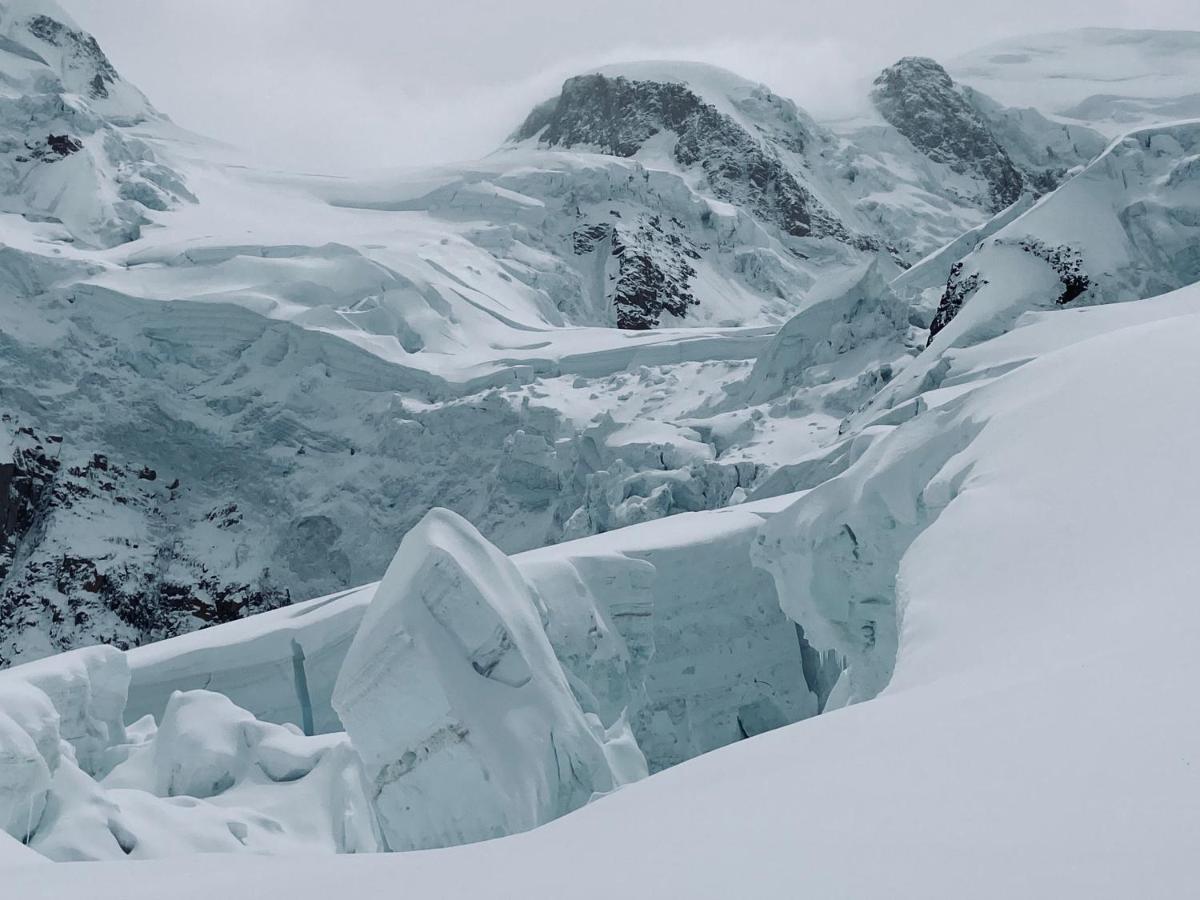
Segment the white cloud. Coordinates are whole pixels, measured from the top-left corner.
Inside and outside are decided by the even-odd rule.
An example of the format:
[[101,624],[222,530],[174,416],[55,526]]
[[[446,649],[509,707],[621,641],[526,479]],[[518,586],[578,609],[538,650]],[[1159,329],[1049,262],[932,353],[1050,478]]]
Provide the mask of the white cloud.
[[531,104],[550,95],[567,76],[603,63],[643,58],[701,59],[765,82],[818,115],[837,114],[859,96],[870,73],[901,55],[919,53],[945,58],[1000,36],[1088,24],[1200,26],[1200,16],[1180,0],[1133,4],[1124,0],[1009,0],[1005,4],[930,0],[900,15],[893,4],[880,2],[836,3],[780,0],[608,0],[603,5],[547,0],[405,0],[399,3],[377,0],[237,0],[60,0],[100,41],[120,69],[178,122],[286,165],[327,170],[430,163],[485,154],[519,123]]

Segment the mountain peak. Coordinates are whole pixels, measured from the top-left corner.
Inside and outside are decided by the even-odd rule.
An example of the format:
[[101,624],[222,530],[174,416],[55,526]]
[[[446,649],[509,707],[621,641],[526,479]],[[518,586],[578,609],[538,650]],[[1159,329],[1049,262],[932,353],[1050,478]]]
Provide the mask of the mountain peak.
[[875,80],[871,98],[879,113],[920,151],[936,162],[948,164],[955,172],[976,174],[986,182],[992,211],[999,211],[1017,200],[1023,189],[1022,178],[1009,156],[997,142],[980,113],[964,96],[942,66],[934,60],[926,57],[905,57],[881,72]]
[[873,242],[851,231],[819,200],[806,182],[803,159],[810,145],[820,140],[819,129],[791,102],[717,67],[683,63],[639,63],[609,68],[569,78],[558,96],[536,107],[514,135],[514,141],[536,141],[547,146],[588,150],[629,159],[647,152],[659,163],[666,157],[672,166],[701,173],[709,192],[719,200],[746,205],[793,238],[830,237],[862,249],[877,249]]
[[0,4],[0,71],[11,80],[28,87],[23,92],[30,93],[48,68],[61,83],[62,92],[81,96],[102,116],[115,122],[130,123],[161,116],[138,89],[122,78],[93,35],[84,30],[53,0],[13,0]]

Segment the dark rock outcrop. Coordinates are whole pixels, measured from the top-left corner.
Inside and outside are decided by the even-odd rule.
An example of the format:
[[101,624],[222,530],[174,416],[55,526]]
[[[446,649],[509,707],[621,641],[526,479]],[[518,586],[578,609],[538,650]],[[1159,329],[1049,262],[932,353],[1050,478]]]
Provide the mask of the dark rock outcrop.
[[90,69],[93,73],[88,82],[90,95],[94,99],[104,99],[110,95],[109,87],[117,82],[120,76],[93,36],[72,28],[47,15],[34,15],[27,23],[28,30],[35,37],[63,50],[73,66]]
[[996,213],[1017,201],[1025,186],[1021,173],[993,135],[983,117],[967,100],[944,69],[933,59],[907,56],[883,71],[875,80],[871,98],[881,115],[920,151],[934,161],[948,165],[955,173],[976,175],[986,183],[988,207]]
[[929,329],[930,333],[928,343],[932,343],[937,334],[949,324],[972,294],[980,287],[988,283],[976,271],[967,276],[962,275],[964,263],[960,260],[952,266],[937,309]]
[[72,465],[60,461],[63,439],[54,435],[43,439],[30,427],[17,426],[10,457],[0,461],[0,669],[33,651],[34,656],[100,641],[124,648],[285,605],[292,600],[287,590],[273,585],[267,572],[254,584],[231,580],[207,565],[175,539],[165,521],[165,508],[174,500],[170,489],[151,484],[147,467],[131,469],[97,453]]
[[683,319],[690,307],[698,303],[691,290],[691,281],[697,273],[691,262],[700,259],[698,248],[687,236],[684,227],[673,219],[665,223],[660,216],[639,216],[636,221],[581,225],[572,235],[572,245],[576,256],[587,256],[594,253],[607,253],[606,267],[607,295],[611,296],[617,327],[629,330],[644,330],[658,326],[664,314]]
[[[714,197],[743,207],[793,237],[827,237],[864,249],[879,249],[873,239],[851,231],[817,200],[773,150],[684,84],[631,79],[594,73],[566,80],[559,96],[537,107],[513,136],[517,140],[537,139],[550,146],[590,148],[619,157],[633,157],[649,139],[662,132],[672,132],[676,137],[671,153],[679,166],[701,170]],[[786,146],[792,152],[803,151],[804,135],[791,133]]]

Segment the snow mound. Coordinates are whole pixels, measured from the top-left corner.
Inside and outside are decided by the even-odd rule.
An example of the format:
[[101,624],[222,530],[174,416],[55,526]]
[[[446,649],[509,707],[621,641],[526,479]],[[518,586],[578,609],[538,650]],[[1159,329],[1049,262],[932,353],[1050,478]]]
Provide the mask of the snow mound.
[[462,518],[446,510],[433,510],[405,537],[364,616],[338,676],[332,702],[367,770],[383,835],[390,850],[403,850],[456,844],[528,830],[646,774],[645,762],[623,721],[606,733],[598,719],[584,716],[541,625],[541,605],[516,567]]
[[745,382],[731,391],[742,403],[757,404],[772,400],[797,387],[811,387],[828,380],[828,365],[852,350],[861,354],[869,347],[873,355],[886,356],[878,353],[879,345],[902,345],[909,327],[907,307],[893,293],[878,265],[873,263],[863,270],[860,277],[848,287],[834,282],[780,329],[764,352],[760,354]]
[[305,738],[297,728],[261,723],[220,694],[200,690],[173,694],[156,722],[147,715],[127,727],[122,723],[129,672],[123,652],[100,645],[0,672],[0,829],[44,857],[56,860],[150,858],[200,852],[357,852],[378,850],[380,845],[360,763],[344,734]]

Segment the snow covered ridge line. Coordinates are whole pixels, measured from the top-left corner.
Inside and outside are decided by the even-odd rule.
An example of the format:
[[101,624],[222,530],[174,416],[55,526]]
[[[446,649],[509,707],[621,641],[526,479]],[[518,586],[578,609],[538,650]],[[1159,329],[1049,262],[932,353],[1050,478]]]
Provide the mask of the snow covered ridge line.
[[138,238],[151,214],[196,201],[181,175],[162,161],[148,143],[129,134],[124,127],[164,119],[137,89],[120,77],[93,37],[79,29],[55,3],[19,1],[0,5],[0,69],[9,88],[0,100],[0,160],[4,165],[2,211],[22,214],[30,222],[59,226],[55,239],[91,247],[109,247]]
[[[1101,156],[1036,205],[987,234],[968,254],[951,266],[931,324],[929,343],[935,352],[924,357],[926,365],[935,360],[942,349],[981,341],[1007,330],[1022,311],[1057,305],[1085,305],[1148,297],[1200,280],[1200,265],[1197,187],[1200,183],[1200,119],[1138,129],[1113,141]],[[919,289],[932,296],[933,277],[942,272],[946,257],[939,253],[895,279],[895,287],[906,294]]]

